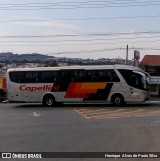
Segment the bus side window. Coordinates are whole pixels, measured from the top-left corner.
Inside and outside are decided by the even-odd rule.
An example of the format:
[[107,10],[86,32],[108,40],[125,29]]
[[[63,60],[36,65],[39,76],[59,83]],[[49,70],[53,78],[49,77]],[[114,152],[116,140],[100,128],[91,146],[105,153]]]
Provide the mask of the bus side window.
[[39,81],[38,76],[38,72],[25,72],[26,74],[26,83],[38,83]]
[[72,76],[71,71],[67,70],[63,70],[65,71],[61,71],[61,81],[67,83],[68,83],[72,81]]
[[18,83],[25,83],[25,74],[23,72],[19,72],[17,77],[18,79]]
[[120,82],[120,80],[118,76],[114,70],[112,71],[111,72],[111,78],[113,82]]
[[53,83],[58,81],[59,77],[58,72],[56,71],[43,71],[41,72],[40,73],[40,82],[43,83]]
[[97,82],[98,80],[97,76],[97,72],[93,72],[95,73],[92,73],[91,80],[91,82]]
[[11,81],[17,83],[25,83],[25,76],[24,72],[10,72],[9,75]]
[[87,82],[88,81],[87,72],[83,70],[79,72],[79,81],[82,82]]
[[97,82],[98,81],[97,76],[97,72],[94,70],[89,70],[91,71],[87,71],[88,79],[89,82]]
[[48,83],[49,76],[49,72],[47,71],[44,71],[40,72],[40,82],[43,83]]
[[50,78],[49,79],[50,83],[53,83],[58,81],[59,77],[58,72],[56,71],[50,71]]
[[73,73],[71,73],[71,81],[74,82],[78,82],[79,80],[78,71],[73,71]]
[[102,70],[98,72],[98,78],[100,82],[119,82],[120,80],[118,76],[117,75],[114,70]]

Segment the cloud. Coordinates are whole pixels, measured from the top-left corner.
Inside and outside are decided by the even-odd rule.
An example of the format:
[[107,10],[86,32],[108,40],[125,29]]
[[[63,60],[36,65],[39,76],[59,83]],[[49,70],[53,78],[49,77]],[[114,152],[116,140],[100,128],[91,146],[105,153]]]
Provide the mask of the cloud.
[[81,28],[79,27],[78,26],[67,23],[65,21],[59,20],[32,20],[30,21],[18,21],[13,23],[19,25],[31,26],[46,27],[53,27],[67,29],[79,30]]

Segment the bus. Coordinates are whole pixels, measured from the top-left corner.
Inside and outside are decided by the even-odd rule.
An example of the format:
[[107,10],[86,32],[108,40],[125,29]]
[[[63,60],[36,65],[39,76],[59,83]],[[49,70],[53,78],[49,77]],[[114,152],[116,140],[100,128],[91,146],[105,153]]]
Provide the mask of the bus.
[[13,68],[8,70],[6,75],[7,81],[7,89],[8,101],[13,102],[21,102],[42,103],[46,106],[53,106],[57,104],[66,103],[92,103],[96,102],[100,103],[105,103],[109,102],[117,106],[123,105],[124,103],[137,102],[143,102],[149,99],[150,95],[148,90],[149,88],[149,74],[145,72],[139,68],[127,65],[89,65],[87,66],[75,66],[53,67],[22,68]]

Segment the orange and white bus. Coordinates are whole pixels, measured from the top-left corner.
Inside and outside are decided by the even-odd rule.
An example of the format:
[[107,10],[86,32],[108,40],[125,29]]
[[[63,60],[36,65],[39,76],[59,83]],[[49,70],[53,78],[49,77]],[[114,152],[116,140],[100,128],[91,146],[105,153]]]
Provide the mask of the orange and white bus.
[[54,67],[25,68],[13,68],[8,70],[6,75],[7,81],[7,87],[8,101],[23,102],[42,103],[46,106],[53,106],[57,103],[64,103],[68,102],[73,103],[77,102],[81,103],[88,102],[99,102],[103,103],[110,102],[116,105],[121,105],[125,103],[134,102],[143,102],[149,99],[148,84],[149,86],[149,75],[139,68],[131,66],[125,65],[96,65],[92,66],[76,66]]

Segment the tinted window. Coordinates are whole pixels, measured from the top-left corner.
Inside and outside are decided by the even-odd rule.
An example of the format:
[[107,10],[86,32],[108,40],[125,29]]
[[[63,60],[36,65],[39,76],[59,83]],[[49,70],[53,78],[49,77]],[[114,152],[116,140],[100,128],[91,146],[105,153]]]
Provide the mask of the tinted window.
[[117,75],[114,70],[65,70],[67,71],[62,71],[61,74],[61,80],[64,82],[118,82],[120,81]]
[[11,81],[13,82],[20,83],[24,83],[25,81],[25,73],[23,72],[10,72],[9,75]]
[[61,81],[64,82],[68,82],[66,83],[71,82],[75,81],[74,80],[74,78],[75,76],[76,78],[76,74],[74,77],[74,74],[75,71],[71,70],[64,70],[62,71],[61,72]]
[[93,74],[91,71],[82,70],[84,71],[80,71],[78,77],[79,81],[82,82],[92,82],[92,78]]
[[59,79],[58,72],[56,71],[43,71],[41,72],[40,73],[40,82],[45,83],[50,83],[57,82]]
[[44,71],[40,72],[32,71],[34,72],[28,71],[26,72],[10,72],[9,75],[10,79],[12,82],[21,83],[50,83],[57,82],[59,80],[58,73],[57,71]]
[[[12,82],[23,83],[51,83],[60,81],[60,77],[62,82],[118,82],[120,81],[117,75],[114,70],[64,70],[59,73],[59,71],[43,71],[39,72],[35,71],[21,72],[11,72],[9,75]],[[60,76],[59,75],[60,73]]]
[[143,76],[137,73],[132,72],[134,71],[128,70],[124,70],[122,69],[118,71],[121,73],[127,84],[133,87],[144,90]]
[[38,83],[39,81],[39,79],[38,74],[40,73],[36,72],[25,72],[26,76],[25,82],[28,83]]
[[114,70],[100,70],[102,71],[98,71],[98,80],[101,82],[119,82],[120,81],[118,76],[117,75]]

